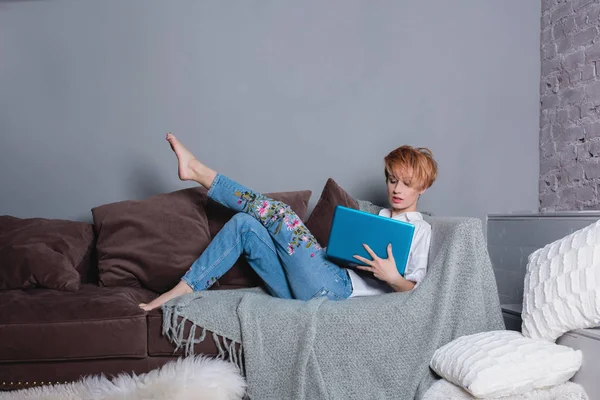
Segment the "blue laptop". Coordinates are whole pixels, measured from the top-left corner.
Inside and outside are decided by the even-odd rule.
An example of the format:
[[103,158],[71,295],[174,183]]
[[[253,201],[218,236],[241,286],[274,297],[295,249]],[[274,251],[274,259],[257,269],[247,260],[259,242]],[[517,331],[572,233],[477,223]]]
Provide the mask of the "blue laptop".
[[355,267],[363,264],[353,256],[358,255],[368,259],[373,259],[361,244],[366,243],[380,258],[387,258],[387,245],[391,242],[393,255],[399,272],[403,277],[406,267],[415,229],[414,225],[410,223],[376,215],[338,205],[335,209],[326,253],[328,257],[337,264],[348,267]]

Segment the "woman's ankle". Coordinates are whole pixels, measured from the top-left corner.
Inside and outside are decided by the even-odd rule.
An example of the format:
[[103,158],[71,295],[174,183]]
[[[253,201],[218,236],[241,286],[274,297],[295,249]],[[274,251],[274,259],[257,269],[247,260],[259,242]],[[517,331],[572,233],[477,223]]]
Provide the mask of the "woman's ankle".
[[206,188],[207,190],[211,187],[213,182],[217,175],[216,171],[198,162],[198,164],[193,167],[196,177],[195,181]]

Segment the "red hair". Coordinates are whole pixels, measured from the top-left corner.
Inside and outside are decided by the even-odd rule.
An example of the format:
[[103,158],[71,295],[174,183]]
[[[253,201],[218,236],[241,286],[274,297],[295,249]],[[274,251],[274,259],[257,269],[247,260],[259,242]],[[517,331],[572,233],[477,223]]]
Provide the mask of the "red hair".
[[432,152],[427,148],[415,148],[404,144],[391,152],[384,158],[386,182],[389,178],[391,174],[399,179],[402,179],[407,186],[422,190],[428,189],[433,184],[437,177],[437,163],[433,158]]

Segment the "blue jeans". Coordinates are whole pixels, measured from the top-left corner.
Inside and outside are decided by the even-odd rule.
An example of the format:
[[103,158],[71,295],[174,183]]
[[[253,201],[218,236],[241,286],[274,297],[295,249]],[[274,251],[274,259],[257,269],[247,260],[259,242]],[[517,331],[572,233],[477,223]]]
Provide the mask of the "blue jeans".
[[218,173],[207,193],[210,198],[238,212],[217,234],[202,254],[181,279],[195,291],[203,290],[209,287],[232,267],[241,254],[244,254],[249,264],[263,280],[268,291],[274,296],[281,298],[308,300],[317,297],[327,297],[333,300],[347,299],[353,290],[347,270],[326,259],[324,251],[299,218],[287,204],[266,197],[259,193],[254,192]]

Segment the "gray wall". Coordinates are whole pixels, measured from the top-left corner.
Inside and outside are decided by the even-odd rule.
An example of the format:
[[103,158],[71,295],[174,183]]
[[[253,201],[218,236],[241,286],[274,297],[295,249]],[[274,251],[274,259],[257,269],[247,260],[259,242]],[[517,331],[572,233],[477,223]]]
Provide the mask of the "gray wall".
[[402,143],[431,148],[440,166],[439,180],[422,199],[421,208],[442,215],[483,216],[487,213],[538,209],[539,152],[538,147],[540,2],[536,0],[379,1],[215,1],[101,0],[3,1],[0,9],[0,214],[69,218],[89,220],[91,207],[109,202],[141,198],[187,186],[176,179],[176,160],[163,138],[170,129],[208,165],[260,191],[313,189],[312,209],[328,176],[334,178],[355,197],[381,202],[385,195],[382,157]]
[[569,1],[543,0],[542,5],[541,47],[542,69],[540,90],[542,102],[540,124],[540,209],[544,211],[600,209],[600,8],[600,0],[585,0]]

